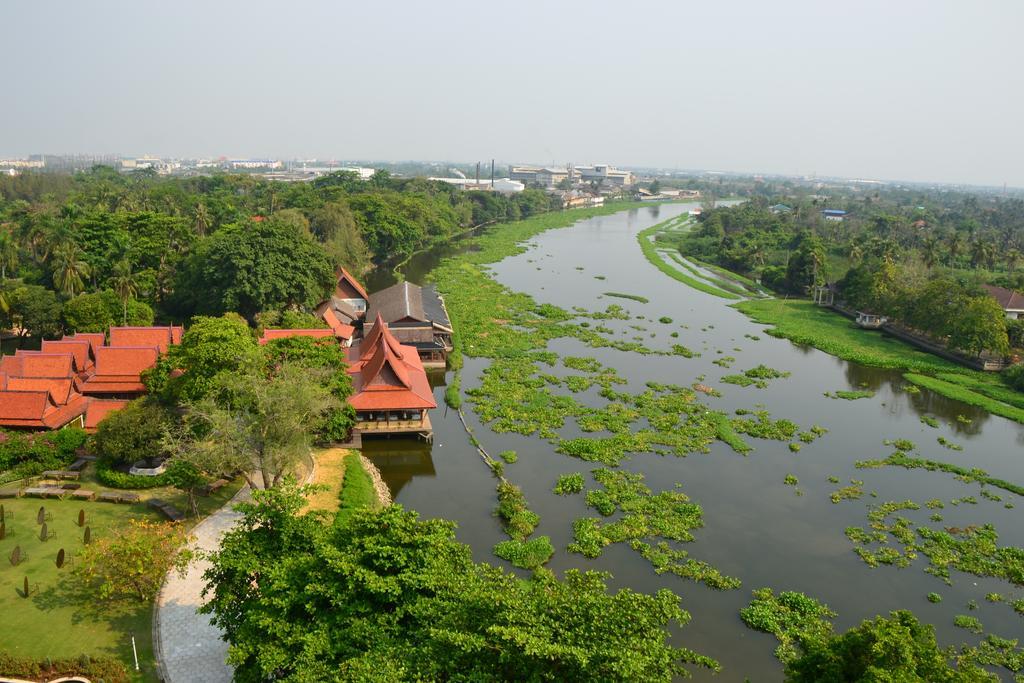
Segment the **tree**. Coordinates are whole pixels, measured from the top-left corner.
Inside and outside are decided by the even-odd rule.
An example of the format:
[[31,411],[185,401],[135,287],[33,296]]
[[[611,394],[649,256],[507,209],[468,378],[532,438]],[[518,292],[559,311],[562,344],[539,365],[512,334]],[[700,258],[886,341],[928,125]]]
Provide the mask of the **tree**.
[[863,622],[840,636],[804,642],[804,653],[785,666],[786,680],[792,683],[829,681],[837,683],[867,681],[918,681],[932,683],[974,683],[992,678],[975,668],[957,671],[948,662],[951,652],[941,650],[936,643],[933,627],[919,622],[910,611],[893,611],[888,618],[880,616]]
[[138,281],[136,276],[132,272],[131,263],[124,258],[115,265],[111,282],[114,291],[122,302],[123,314],[123,325],[127,325],[128,313],[128,302],[138,294]]
[[334,286],[334,269],[321,247],[308,235],[295,226],[271,219],[246,225],[226,226],[201,242],[178,277],[176,288],[179,307],[185,312],[216,315],[229,311],[238,312],[250,320],[260,311],[298,306],[313,307],[324,299]]
[[51,255],[51,266],[54,283],[62,293],[72,297],[84,290],[84,279],[89,277],[91,270],[88,263],[84,260],[81,249],[72,241],[66,241],[54,249]]
[[[187,406],[189,417],[199,425],[202,436],[192,445],[207,463],[215,463],[223,471],[241,470],[253,488],[277,486],[309,452],[311,435],[330,411],[340,410],[341,405],[322,381],[323,373],[296,363],[286,362],[277,367],[271,376],[254,368],[242,368],[236,372],[219,374],[206,398]],[[261,475],[258,480],[250,475],[255,471]]]
[[106,460],[123,463],[131,463],[143,458],[149,458],[161,455],[164,451],[163,442],[164,434],[174,420],[167,410],[150,399],[142,398],[131,402],[121,410],[112,412],[100,422],[94,434],[90,437],[88,445],[90,452]]
[[333,529],[315,514],[298,515],[305,502],[295,486],[286,484],[271,491],[254,491],[254,502],[240,505],[242,522],[225,536],[207,574],[210,600],[202,609],[225,634],[237,681],[292,680],[567,680],[668,681],[687,674],[684,663],[718,669],[714,661],[668,643],[667,624],[688,622],[677,596],[664,589],[648,595],[625,589],[610,595],[603,574],[570,570],[561,581],[545,569],[524,580],[495,567],[474,563],[469,547],[455,540],[453,522],[423,519],[395,504],[379,512],[358,509],[346,522]]
[[270,341],[264,348],[270,367],[278,367],[285,363],[294,363],[313,370],[322,377],[322,384],[338,402],[338,407],[325,413],[323,421],[315,428],[316,435],[325,441],[343,441],[347,439],[355,421],[355,411],[346,401],[354,393],[351,378],[347,371],[347,362],[344,350],[332,339],[314,339],[307,337],[287,337]]
[[4,230],[0,235],[0,280],[5,280],[9,269],[12,273],[16,270],[18,265],[19,247],[16,239],[10,230]]
[[204,236],[208,233],[211,226],[211,219],[207,207],[203,202],[199,202],[196,206],[193,213],[193,226],[196,233],[200,237]]
[[650,183],[649,187],[649,191],[653,194],[659,194],[661,187],[660,182],[657,178]]
[[371,261],[370,252],[356,224],[355,217],[345,202],[329,202],[312,213],[310,220],[310,228],[315,236],[322,242],[326,251],[334,266],[343,266],[357,274],[366,270]]
[[146,303],[135,300],[122,301],[111,289],[98,292],[81,294],[66,302],[63,309],[65,325],[69,330],[77,332],[104,332],[112,326],[120,319],[127,325],[145,326],[152,325],[154,318],[153,310]]
[[[221,374],[245,371],[261,372],[265,366],[264,357],[248,325],[237,315],[229,314],[218,318],[208,317],[195,317],[190,327],[185,331],[180,344],[171,347],[169,351],[145,377],[147,387],[167,404],[176,404],[182,401],[198,401],[206,397]],[[173,370],[181,370],[172,377]]]
[[1005,355],[1009,350],[1009,343],[1006,330],[1005,313],[994,298],[986,295],[980,295],[968,299],[953,320],[949,332],[949,345],[973,356],[987,351],[997,355]]
[[796,293],[807,293],[813,286],[826,282],[828,273],[826,254],[823,244],[819,238],[810,233],[806,233],[800,237],[796,251],[790,256],[786,270],[786,280],[789,291]]
[[123,600],[147,603],[155,598],[168,572],[174,569],[183,570],[192,558],[190,552],[181,549],[188,537],[181,524],[148,522],[131,518],[127,526],[117,527],[116,532],[103,536],[78,549],[73,574],[87,590],[94,591],[95,596],[102,600]]
[[54,336],[60,332],[62,307],[55,292],[40,285],[18,284],[9,290],[5,298],[8,306],[6,316],[10,326],[18,328],[21,337],[34,336]]
[[197,490],[206,483],[207,479],[198,465],[183,456],[172,460],[168,463],[165,473],[171,485],[187,494],[189,507],[194,518],[199,516],[196,494]]

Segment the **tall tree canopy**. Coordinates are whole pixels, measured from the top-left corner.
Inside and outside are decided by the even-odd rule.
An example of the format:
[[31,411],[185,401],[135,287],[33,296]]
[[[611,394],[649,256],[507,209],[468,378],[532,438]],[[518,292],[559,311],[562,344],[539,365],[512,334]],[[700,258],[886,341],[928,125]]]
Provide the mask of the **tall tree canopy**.
[[648,596],[625,589],[609,595],[603,574],[570,570],[562,581],[543,569],[527,581],[472,560],[469,547],[454,540],[454,524],[441,520],[419,520],[417,514],[392,505],[379,513],[359,510],[344,524],[332,527],[315,514],[297,515],[305,502],[294,486],[254,494],[255,502],[241,506],[243,522],[226,536],[206,575],[212,598],[205,608],[230,644],[229,658],[237,681],[381,680],[668,681],[687,674],[685,662],[716,669],[717,663],[684,648],[670,646],[665,625],[689,621],[676,596],[665,589]]
[[324,299],[334,285],[334,269],[326,254],[310,235],[295,223],[273,219],[225,227],[200,244],[179,276],[176,289],[182,310],[205,315],[215,315],[230,311],[237,312],[251,320],[259,311],[299,306],[312,307]]

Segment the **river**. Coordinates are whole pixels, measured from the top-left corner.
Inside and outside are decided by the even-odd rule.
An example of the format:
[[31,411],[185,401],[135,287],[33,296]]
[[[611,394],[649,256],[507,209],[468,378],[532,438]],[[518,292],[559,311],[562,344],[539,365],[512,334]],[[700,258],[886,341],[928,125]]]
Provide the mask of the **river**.
[[[885,439],[909,439],[919,445],[918,457],[984,469],[992,475],[1016,483],[1024,483],[1024,427],[930,392],[907,393],[900,373],[860,366],[772,336],[722,300],[670,279],[645,260],[635,239],[640,230],[689,210],[694,205],[666,203],[589,219],[533,237],[526,252],[493,265],[494,277],[512,289],[532,295],[540,303],[599,310],[614,302],[645,319],[644,344],[661,350],[679,342],[701,353],[700,357],[657,356],[586,347],[575,339],[558,339],[548,347],[562,355],[590,356],[616,368],[634,393],[650,380],[688,385],[701,376],[724,395],[704,402],[726,413],[763,406],[775,417],[827,428],[828,434],[794,454],[784,442],[749,439],[755,449],[745,457],[716,441],[709,452],[686,457],[638,455],[621,466],[643,474],[654,492],[679,484],[704,509],[705,525],[685,547],[692,556],[744,581],[739,590],[719,591],[668,574],[660,576],[625,544],[611,545],[594,561],[567,552],[574,518],[596,516],[580,496],[556,496],[550,491],[559,474],[593,469],[593,465],[556,453],[545,439],[495,433],[480,424],[468,403],[466,413],[477,437],[491,453],[513,448],[520,459],[505,469],[509,479],[522,487],[531,508],[542,517],[537,533],[549,535],[557,551],[548,566],[558,572],[574,567],[610,571],[611,585],[649,592],[665,586],[677,593],[694,619],[676,636],[679,643],[722,662],[718,681],[781,680],[781,665],[774,659],[775,637],[747,629],[737,615],[754,589],[799,590],[826,603],[837,612],[836,629],[843,630],[877,614],[907,608],[935,626],[940,644],[977,643],[978,637],[953,625],[954,614],[978,616],[988,632],[1007,637],[1024,637],[1024,620],[1007,605],[986,602],[987,592],[1022,598],[1024,592],[1006,582],[951,571],[952,587],[925,573],[923,556],[906,568],[866,566],[843,533],[847,526],[866,527],[869,504],[914,499],[922,509],[900,513],[919,523],[940,527],[992,523],[1000,534],[1000,545],[1024,546],[1023,499],[1001,490],[1003,503],[978,496],[979,485],[962,483],[949,474],[896,468],[856,470],[854,461],[886,457],[893,449],[882,444]],[[493,478],[472,447],[455,414],[443,405],[444,375],[435,377],[434,444],[408,441],[366,441],[366,453],[381,470],[397,502],[426,516],[456,520],[459,535],[480,561],[501,562],[490,553],[494,544],[506,538],[492,513],[496,503]],[[720,378],[760,364],[793,373],[763,389],[720,384]],[[438,259],[464,247],[449,245],[415,260],[406,277],[421,282]],[[853,479],[864,480],[864,498],[832,504],[828,494]],[[462,388],[476,387],[487,360],[466,358]],[[850,401],[825,398],[824,391],[874,389],[873,398]],[[925,499],[944,499],[942,524],[929,523]],[[605,297],[607,291],[643,295],[650,303]],[[960,453],[936,442],[939,435],[964,447]],[[711,362],[723,356],[737,358],[730,370]],[[951,505],[950,500],[972,495],[978,503]],[[931,590],[943,595],[942,603],[932,604],[925,597]],[[938,429],[921,423],[923,414],[938,419]],[[782,483],[788,473],[799,478],[798,488]],[[621,329],[637,320],[606,322]],[[696,681],[713,678],[708,672],[695,671]],[[660,316],[672,317],[672,325],[655,322]]]

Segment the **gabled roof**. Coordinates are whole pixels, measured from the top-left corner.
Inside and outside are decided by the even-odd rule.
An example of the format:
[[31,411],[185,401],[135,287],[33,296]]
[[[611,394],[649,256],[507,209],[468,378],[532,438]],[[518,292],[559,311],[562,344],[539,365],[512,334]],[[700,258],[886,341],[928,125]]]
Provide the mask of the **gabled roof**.
[[324,318],[327,311],[333,312],[338,319],[344,324],[354,321],[363,317],[363,313],[358,311],[344,299],[333,296],[331,298],[321,303],[316,309],[316,315]]
[[360,361],[365,360],[375,353],[382,340],[390,347],[391,352],[401,358],[403,357],[402,346],[390,331],[382,319],[380,313],[378,313],[367,337],[364,338],[359,348],[359,357]]
[[75,357],[75,362],[79,372],[85,371],[93,365],[92,344],[87,340],[77,340],[66,338],[62,340],[43,340],[41,346],[42,353],[57,354],[70,354]]
[[84,426],[87,431],[91,431],[95,430],[99,423],[111,413],[123,408],[130,402],[126,400],[94,399],[90,399],[85,413]]
[[348,402],[357,410],[416,410],[433,408],[437,405],[418,354],[414,348],[399,344],[383,321],[378,316],[370,337],[363,340],[358,351],[359,359],[348,369],[353,378],[355,392]]
[[424,310],[422,289],[417,285],[407,282],[401,282],[385,289],[374,293],[370,296],[366,319],[374,319],[379,315],[388,323],[404,320],[411,320],[423,322],[428,322],[429,318]]
[[72,335],[65,335],[62,340],[87,341],[91,344],[94,354],[96,348],[104,346],[106,341],[106,337],[104,333],[84,333],[80,332]]
[[172,327],[111,327],[109,331],[109,347],[145,347],[152,346],[158,348],[161,353],[166,352],[172,343],[177,343],[173,341]]
[[353,293],[364,299],[369,299],[366,291],[360,283],[343,267],[339,267],[336,273],[337,278],[336,291],[336,295],[340,298],[357,298],[346,295]]
[[335,333],[332,329],[315,328],[310,329],[264,329],[263,335],[258,341],[259,345],[264,345],[274,339],[293,337],[330,338],[335,338]]
[[154,366],[158,358],[159,354],[155,347],[102,347],[97,351],[96,362],[96,376],[104,375],[113,376],[137,376],[146,370]]
[[53,403],[60,405],[66,404],[71,397],[74,386],[74,380],[67,378],[41,378],[9,377],[4,388],[9,391],[16,391],[33,392],[44,391],[48,392]]
[[[46,353],[31,351],[18,350],[15,355],[20,361],[20,372],[18,376],[25,377],[72,378],[79,370],[75,364],[75,356],[69,353]],[[15,376],[12,372],[9,376]]]
[[89,402],[85,397],[75,394],[66,405],[59,406],[54,403],[48,391],[16,391],[6,390],[0,392],[0,426],[56,429],[63,426],[84,414]]
[[346,340],[350,340],[353,336],[356,329],[352,326],[342,322],[334,311],[330,307],[324,309],[321,316],[331,329],[336,337]]
[[1000,306],[1005,311],[1024,311],[1024,294],[1004,288],[990,285],[984,285],[984,287],[991,296],[996,299]]

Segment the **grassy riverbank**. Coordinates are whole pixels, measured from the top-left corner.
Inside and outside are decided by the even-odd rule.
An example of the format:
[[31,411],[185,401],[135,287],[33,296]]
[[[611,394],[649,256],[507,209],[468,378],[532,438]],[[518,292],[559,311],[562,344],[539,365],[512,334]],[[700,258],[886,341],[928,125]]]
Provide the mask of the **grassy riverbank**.
[[676,219],[674,218],[643,230],[637,234],[637,240],[644,255],[651,264],[670,277],[700,291],[722,298],[735,300],[740,299],[740,295],[715,287],[703,280],[683,272],[665,261],[660,255],[656,244],[651,238],[658,233],[663,231]]
[[840,358],[870,366],[904,371],[907,381],[952,399],[961,401],[1024,424],[1024,396],[1003,383],[997,375],[973,370],[918,349],[906,343],[877,331],[863,330],[844,317],[805,300],[789,300],[771,299],[739,302],[733,306],[759,323],[773,325],[768,334],[812,346]]

